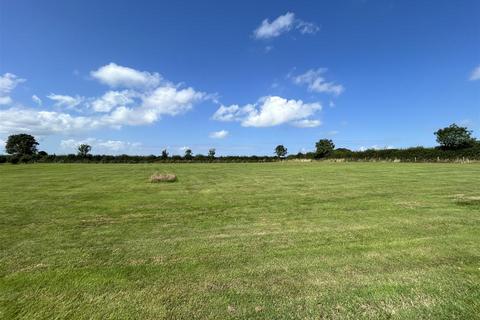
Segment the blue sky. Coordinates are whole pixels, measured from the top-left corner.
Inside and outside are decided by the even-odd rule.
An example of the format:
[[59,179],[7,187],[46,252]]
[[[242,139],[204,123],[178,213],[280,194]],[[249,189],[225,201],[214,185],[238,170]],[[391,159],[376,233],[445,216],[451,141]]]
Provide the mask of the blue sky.
[[219,154],[272,154],[276,144],[284,144],[291,153],[311,149],[319,138],[332,138],[337,146],[354,149],[435,145],[434,131],[453,122],[468,126],[479,138],[480,126],[480,2],[475,0],[449,1],[391,1],[385,0],[297,1],[46,1],[2,0],[0,7],[0,145],[12,133],[26,132],[35,135],[41,143],[40,148],[51,153],[71,153],[80,142],[87,142],[93,146],[93,153],[159,154],[164,147],[172,154],[183,154],[182,148],[189,147],[196,153],[205,153],[214,146]]

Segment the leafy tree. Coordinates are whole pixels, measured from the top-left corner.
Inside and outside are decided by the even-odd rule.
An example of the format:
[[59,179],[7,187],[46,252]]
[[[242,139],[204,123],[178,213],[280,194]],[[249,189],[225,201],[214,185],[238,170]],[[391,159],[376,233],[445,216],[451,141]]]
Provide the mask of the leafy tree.
[[475,140],[472,136],[472,131],[467,129],[466,127],[461,127],[455,124],[453,124],[446,128],[440,129],[434,133],[436,136],[436,140],[442,148],[447,149],[453,150],[460,149],[473,146],[475,144]]
[[78,148],[78,156],[83,157],[87,157],[87,156],[91,150],[92,149],[90,145],[86,144],[81,144]]
[[209,149],[208,153],[208,157],[212,159],[215,158],[216,150],[215,148],[210,148],[212,149]]
[[328,139],[321,139],[315,144],[316,148],[315,157],[318,158],[323,158],[329,155],[335,148],[335,146],[332,140]]
[[275,151],[275,155],[276,153],[277,157],[282,158],[286,156],[287,154],[287,148],[286,148],[282,145],[278,145],[277,147],[276,145]]
[[39,151],[37,155],[41,157],[45,157],[48,156],[48,153],[45,151]]
[[169,152],[168,154],[167,149],[163,149],[165,150],[162,150],[161,155],[161,159],[165,160],[168,159],[169,155]]
[[186,149],[185,151],[184,158],[187,160],[191,160],[193,157],[193,153],[191,149]]
[[5,147],[6,152],[13,155],[23,156],[24,155],[32,155],[36,154],[37,150],[38,143],[32,135],[26,134],[18,134],[14,135],[10,135],[7,140]]

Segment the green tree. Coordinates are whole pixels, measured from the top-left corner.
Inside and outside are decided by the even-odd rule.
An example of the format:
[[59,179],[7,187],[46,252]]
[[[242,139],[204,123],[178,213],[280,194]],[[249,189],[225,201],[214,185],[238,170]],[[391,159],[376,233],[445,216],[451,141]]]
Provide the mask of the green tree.
[[318,158],[323,158],[329,155],[335,148],[335,146],[332,140],[328,139],[321,139],[315,144],[316,148],[315,157]]
[[37,149],[38,143],[32,135],[26,134],[18,134],[14,135],[10,135],[7,140],[5,147],[6,152],[13,155],[20,156],[29,155],[33,155],[37,153]]
[[168,154],[167,149],[163,149],[161,153],[161,159],[165,160],[168,159],[169,155],[169,152]]
[[442,129],[437,130],[434,134],[436,135],[436,140],[442,148],[454,150],[473,146],[475,144],[475,140],[472,136],[472,131],[467,129],[466,127],[461,127],[455,124],[449,126]]
[[212,159],[214,159],[215,158],[216,150],[215,148],[210,148],[212,149],[209,149],[208,153],[208,157]]
[[84,157],[88,157],[87,156],[91,150],[92,149],[90,145],[86,144],[81,144],[78,148],[78,156]]
[[282,145],[278,145],[277,147],[276,145],[275,151],[275,155],[276,153],[277,157],[282,158],[286,156],[287,154],[287,148],[286,148]]
[[191,149],[186,149],[184,154],[184,158],[187,160],[191,160],[193,157],[193,153]]

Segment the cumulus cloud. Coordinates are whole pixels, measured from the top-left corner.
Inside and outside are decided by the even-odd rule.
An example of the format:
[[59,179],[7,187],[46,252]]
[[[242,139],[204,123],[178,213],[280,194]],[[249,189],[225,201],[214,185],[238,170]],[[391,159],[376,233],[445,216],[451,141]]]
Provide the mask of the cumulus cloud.
[[301,128],[310,128],[317,127],[321,125],[321,121],[319,120],[315,120],[305,119],[303,120],[296,121],[292,124],[295,126]]
[[248,104],[242,107],[237,105],[227,106],[222,106],[213,114],[213,119],[221,121],[240,121],[242,126],[249,127],[267,127],[279,125],[286,123],[290,123],[294,125],[302,124],[298,121],[309,120],[303,124],[314,124],[319,125],[318,120],[312,120],[306,119],[322,109],[320,103],[305,103],[301,100],[290,100],[277,96],[268,96],[261,98],[256,104]]
[[32,101],[38,105],[41,106],[42,104],[42,100],[36,95],[32,95]]
[[81,104],[84,100],[84,98],[77,95],[78,96],[61,95],[52,93],[46,97],[56,102],[54,104],[55,107],[67,108],[68,109],[73,109]]
[[311,69],[302,74],[295,76],[291,77],[294,83],[298,85],[306,85],[309,91],[320,93],[328,93],[337,96],[344,92],[345,88],[341,85],[333,82],[329,82],[324,78],[324,74],[328,69],[320,68],[315,70]]
[[[118,91],[109,91],[100,97],[87,99],[83,97],[51,94],[47,97],[55,102],[54,107],[64,107],[62,111],[37,110],[29,108],[16,106],[5,110],[0,110],[0,132],[6,133],[21,132],[42,135],[61,133],[69,134],[106,127],[117,128],[127,125],[147,125],[159,120],[164,115],[174,116],[186,112],[192,108],[195,104],[210,98],[207,94],[197,91],[191,87],[184,88],[166,81],[161,83],[154,79],[159,79],[159,75],[139,71],[114,64],[111,64],[98,69],[95,74],[99,76],[115,74],[111,70],[104,73],[104,68],[111,69],[112,65],[122,71],[115,77],[111,78],[105,77],[113,86],[130,83],[135,86],[141,83],[143,87],[139,89],[129,89]],[[85,116],[72,115],[67,112],[81,105],[88,107],[90,112]],[[132,77],[131,82],[127,81],[127,75],[138,75]],[[153,88],[148,86],[156,84]]]
[[211,132],[209,136],[211,138],[218,139],[222,139],[228,136],[229,132],[225,130],[221,130],[219,131]]
[[142,144],[137,142],[132,142],[117,140],[105,140],[94,138],[88,138],[80,140],[73,139],[61,140],[60,144],[61,148],[67,151],[76,152],[78,147],[82,144],[87,144],[91,146],[94,153],[104,153],[115,154],[136,151]]
[[477,67],[473,70],[469,79],[472,81],[479,80],[480,80],[480,66]]
[[97,128],[101,126],[101,119],[79,116],[73,116],[67,113],[51,111],[40,111],[32,109],[12,107],[4,110],[0,110],[0,133],[4,133],[8,134],[15,133],[28,133],[36,135],[47,135],[57,133],[72,133]]
[[92,77],[98,80],[102,83],[114,88],[120,87],[127,88],[151,88],[159,85],[162,77],[157,73],[151,73],[144,71],[139,71],[135,69],[118,65],[114,63],[110,63],[107,65],[103,66],[96,70],[90,73]]
[[319,28],[316,24],[298,19],[295,18],[295,14],[291,12],[287,12],[286,14],[278,16],[277,18],[270,22],[268,19],[264,19],[258,28],[254,30],[254,37],[257,39],[268,39],[277,37],[293,29],[297,29],[301,34],[313,34],[318,32]]
[[106,92],[103,96],[94,100],[91,104],[92,109],[97,112],[109,112],[113,109],[117,107],[130,105],[134,102],[133,98],[136,94],[134,92],[127,90],[121,91],[110,91]]
[[10,73],[5,73],[4,75],[0,76],[0,105],[4,105],[11,104],[12,100],[10,96],[9,95],[15,88],[18,84],[23,82],[27,80],[20,78],[14,74]]

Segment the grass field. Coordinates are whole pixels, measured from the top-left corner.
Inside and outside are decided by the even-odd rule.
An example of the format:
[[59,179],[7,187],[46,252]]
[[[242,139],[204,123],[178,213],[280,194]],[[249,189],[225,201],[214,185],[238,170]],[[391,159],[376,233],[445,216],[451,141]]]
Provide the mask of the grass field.
[[[0,318],[54,319],[322,319],[480,319],[480,164],[301,163],[272,163],[268,164],[141,164],[134,165],[90,164],[0,165]],[[147,179],[155,171],[177,173],[178,182],[151,185]]]

